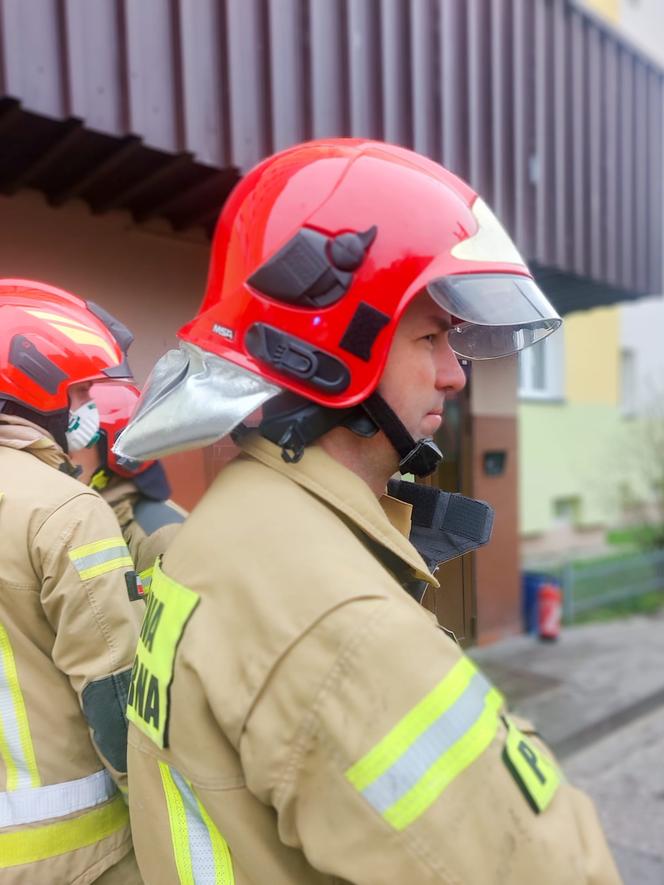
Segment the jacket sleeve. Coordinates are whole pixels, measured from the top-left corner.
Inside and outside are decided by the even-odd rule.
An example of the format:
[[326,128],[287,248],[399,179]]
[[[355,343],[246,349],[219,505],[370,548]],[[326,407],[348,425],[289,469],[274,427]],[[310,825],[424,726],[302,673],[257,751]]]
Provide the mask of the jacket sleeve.
[[96,748],[102,760],[121,787],[126,786],[126,699],[143,605],[130,601],[127,577],[132,578],[134,566],[112,510],[96,493],[84,491],[61,506],[38,529],[32,543],[33,564],[41,579],[41,604],[55,635],[52,656],[55,664],[67,677],[78,696]]
[[116,504],[114,510],[121,526],[123,535],[128,546],[138,572],[147,591],[149,591],[154,563],[157,557],[166,551],[181,527],[187,515],[186,511],[170,501],[154,501],[139,498],[131,507],[124,501],[121,506],[131,511],[131,518],[122,518]]
[[146,535],[135,522],[124,529],[124,536],[136,565],[136,569],[149,591],[155,559],[167,550],[180,528],[180,523],[171,523],[160,527],[151,534]]
[[378,882],[456,883],[503,882],[554,885],[617,885],[620,880],[590,800],[567,783],[546,745],[508,716],[501,696],[454,643],[421,612],[391,599],[354,601],[336,609],[306,632],[281,660],[258,695],[239,735],[238,744],[249,789],[278,812],[280,837],[287,844],[301,849],[315,868],[360,885]]

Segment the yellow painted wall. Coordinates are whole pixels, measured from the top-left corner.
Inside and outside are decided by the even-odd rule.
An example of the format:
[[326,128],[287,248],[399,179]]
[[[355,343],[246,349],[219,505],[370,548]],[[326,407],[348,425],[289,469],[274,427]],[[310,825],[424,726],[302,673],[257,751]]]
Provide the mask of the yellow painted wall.
[[620,320],[618,307],[607,307],[573,314],[565,318],[566,401],[572,405],[586,404],[618,406],[619,401]]
[[620,23],[620,0],[585,0],[585,5],[593,11],[603,16],[614,24]]

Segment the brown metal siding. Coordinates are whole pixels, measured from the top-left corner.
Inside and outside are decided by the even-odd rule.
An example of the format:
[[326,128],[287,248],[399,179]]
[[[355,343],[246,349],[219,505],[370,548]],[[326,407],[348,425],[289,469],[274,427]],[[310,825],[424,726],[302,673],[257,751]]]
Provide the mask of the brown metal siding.
[[[409,145],[440,160],[468,180],[495,206],[527,258],[546,268],[556,268],[634,292],[662,290],[662,72],[593,18],[563,0],[28,0],[0,0],[0,94],[17,99],[24,110],[58,119],[77,118],[86,128],[117,137],[138,136],[146,147],[210,167],[247,169],[267,153],[306,138],[340,134],[383,138]],[[66,154],[77,135],[63,130],[54,148]],[[30,169],[16,172],[24,185],[36,177]],[[174,168],[160,166],[164,189]]]

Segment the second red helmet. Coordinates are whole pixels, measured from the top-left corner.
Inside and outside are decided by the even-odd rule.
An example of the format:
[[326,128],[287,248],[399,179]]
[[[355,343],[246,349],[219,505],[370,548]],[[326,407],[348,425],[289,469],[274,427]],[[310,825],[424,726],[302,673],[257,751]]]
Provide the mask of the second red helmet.
[[146,471],[154,464],[154,460],[142,461],[134,461],[118,457],[112,449],[116,439],[128,423],[140,396],[140,390],[132,384],[104,383],[93,385],[90,390],[90,396],[97,406],[100,422],[100,429],[105,435],[105,466],[114,473],[124,478],[133,478]]
[[132,378],[127,361],[127,350],[134,337],[127,328],[102,308],[59,288],[35,281],[19,279],[1,279],[0,284],[0,400],[10,400],[45,416],[69,409],[69,387],[73,384],[86,381]]

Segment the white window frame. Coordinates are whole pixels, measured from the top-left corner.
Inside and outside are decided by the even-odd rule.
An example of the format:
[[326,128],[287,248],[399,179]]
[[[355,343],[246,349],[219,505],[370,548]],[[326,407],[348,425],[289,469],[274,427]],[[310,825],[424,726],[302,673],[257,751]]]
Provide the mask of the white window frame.
[[[518,393],[520,399],[552,401],[564,400],[565,364],[564,333],[562,327],[536,344],[523,350],[519,355],[519,386]],[[543,384],[537,384],[536,375],[540,374],[537,363],[543,359],[543,364],[539,364],[543,378]]]

